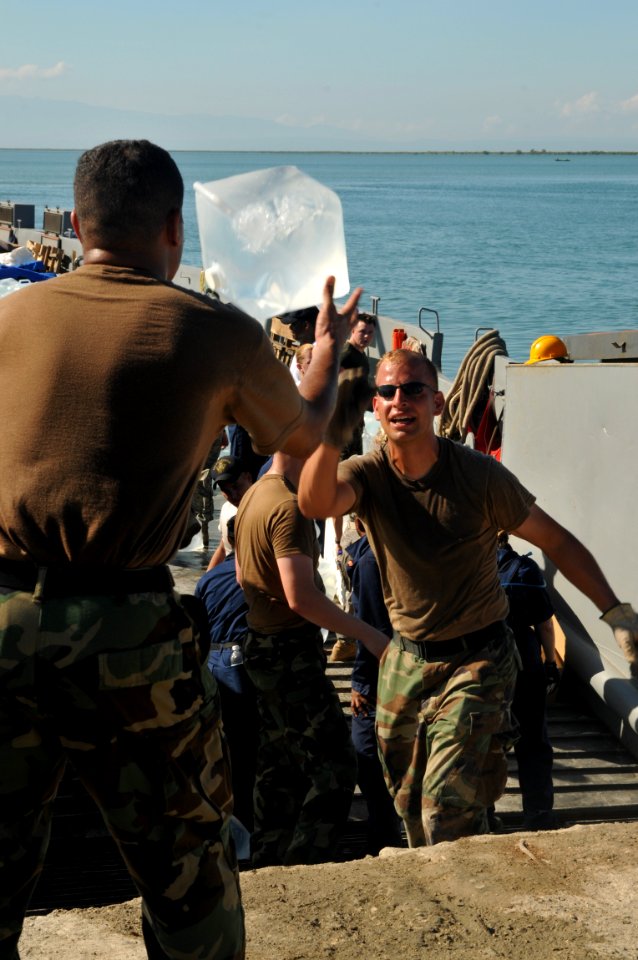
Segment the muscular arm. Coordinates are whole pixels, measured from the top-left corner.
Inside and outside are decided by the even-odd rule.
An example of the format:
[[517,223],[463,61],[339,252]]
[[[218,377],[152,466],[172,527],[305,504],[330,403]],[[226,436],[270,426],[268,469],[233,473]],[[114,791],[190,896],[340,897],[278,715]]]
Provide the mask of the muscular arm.
[[315,325],[315,339],[311,362],[298,389],[305,401],[304,415],[300,424],[286,440],[282,449],[286,454],[303,459],[318,447],[329,421],[335,405],[340,353],[344,342],[357,318],[356,308],[362,291],[360,287],[354,291],[341,311],[337,311],[333,300],[334,277],[329,277],[324,287],[322,305]]
[[312,558],[299,554],[277,559],[277,565],[287,603],[292,610],[312,623],[361,641],[364,645],[375,657],[379,658],[388,643],[388,638],[371,626],[346,613],[323,594],[315,585]]
[[299,506],[303,515],[317,519],[325,519],[329,517],[339,517],[350,511],[356,500],[355,492],[350,484],[337,478],[337,473],[340,451],[335,447],[322,443],[304,464],[299,484],[298,495]]
[[564,576],[597,606],[602,613],[620,603],[594,557],[581,542],[534,503],[527,519],[512,533],[540,548]]

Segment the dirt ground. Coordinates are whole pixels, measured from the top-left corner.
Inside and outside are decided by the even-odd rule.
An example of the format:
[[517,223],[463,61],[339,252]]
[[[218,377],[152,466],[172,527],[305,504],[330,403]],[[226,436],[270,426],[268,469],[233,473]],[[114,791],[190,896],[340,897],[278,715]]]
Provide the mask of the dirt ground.
[[[638,838],[638,824],[579,825],[552,833],[527,833],[471,838],[420,850],[385,850],[380,856],[348,863],[307,867],[271,868],[241,874],[246,915],[248,960],[403,960],[440,956],[450,960],[557,960],[638,960]],[[28,918],[21,943],[22,960],[143,960],[145,953],[140,936],[139,900],[103,908],[63,911]]]

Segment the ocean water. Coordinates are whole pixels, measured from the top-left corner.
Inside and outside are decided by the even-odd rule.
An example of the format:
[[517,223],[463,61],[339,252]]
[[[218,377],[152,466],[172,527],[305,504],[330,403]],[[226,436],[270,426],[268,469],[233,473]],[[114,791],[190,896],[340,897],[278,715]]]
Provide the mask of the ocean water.
[[[174,157],[186,181],[184,262],[201,263],[192,183],[283,164],[293,164],[337,191],[342,201],[351,283],[364,286],[363,307],[369,307],[371,295],[380,297],[380,312],[403,322],[416,320],[420,306],[438,310],[444,337],[443,371],[452,375],[480,328],[497,328],[506,341],[510,357],[526,360],[531,342],[539,335],[631,328],[638,325],[638,156],[572,156],[569,162],[556,162],[552,155],[469,155],[174,152]],[[71,209],[73,172],[78,151],[0,150],[0,199],[36,204],[36,226],[41,224],[44,205]]]

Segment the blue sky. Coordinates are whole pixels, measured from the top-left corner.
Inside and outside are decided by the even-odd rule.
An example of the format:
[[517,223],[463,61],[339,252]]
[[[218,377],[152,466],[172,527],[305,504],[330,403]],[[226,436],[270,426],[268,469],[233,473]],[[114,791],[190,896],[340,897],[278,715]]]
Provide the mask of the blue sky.
[[28,5],[0,0],[3,42],[0,65],[0,147],[85,147],[113,136],[150,136],[170,149],[529,149],[638,149],[638,4],[633,0],[415,0],[333,0],[304,4],[296,0],[225,0],[136,0],[60,5],[34,0]]

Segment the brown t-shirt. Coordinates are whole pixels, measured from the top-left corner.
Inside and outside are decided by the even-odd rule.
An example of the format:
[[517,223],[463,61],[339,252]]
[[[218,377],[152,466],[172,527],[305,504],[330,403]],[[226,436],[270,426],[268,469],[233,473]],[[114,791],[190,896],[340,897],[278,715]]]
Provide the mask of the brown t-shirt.
[[134,567],[165,563],[177,548],[185,528],[193,489],[210,446],[225,424],[239,422],[248,430],[259,452],[275,451],[303,418],[303,402],[286,368],[277,361],[261,325],[240,312],[134,269],[88,264],[73,273],[34,285],[0,301],[0,556],[16,559],[29,557],[44,565],[68,562]]
[[535,499],[506,468],[492,458],[443,438],[439,440],[439,459],[426,476],[416,481],[407,480],[394,468],[384,448],[339,464],[339,477],[352,485],[356,495],[355,510],[363,521],[379,565],[385,601],[394,629],[413,641],[450,639],[483,627],[506,616],[509,607],[497,575],[496,536],[498,529],[513,530],[525,520]]
[[249,609],[247,619],[249,627],[260,633],[268,634],[308,625],[307,621],[291,610],[286,601],[277,565],[277,559],[304,554],[312,559],[315,571],[315,584],[321,589],[321,582],[316,571],[318,563],[318,549],[313,521],[303,516],[298,507],[296,491],[282,475],[268,473],[253,485],[242,498],[237,515],[235,529],[237,561],[241,572],[242,586]]

